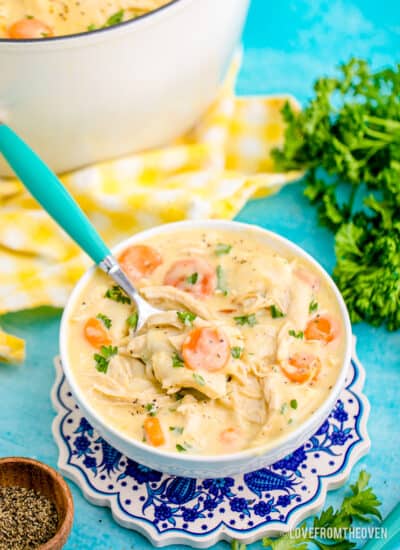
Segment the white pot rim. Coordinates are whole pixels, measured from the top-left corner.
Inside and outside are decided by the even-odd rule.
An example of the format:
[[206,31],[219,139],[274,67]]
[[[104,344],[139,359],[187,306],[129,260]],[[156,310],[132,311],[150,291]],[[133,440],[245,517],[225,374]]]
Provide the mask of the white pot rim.
[[99,39],[109,38],[114,35],[122,35],[127,32],[131,32],[132,27],[141,27],[150,23],[158,22],[168,16],[173,14],[196,0],[170,0],[170,2],[138,17],[107,27],[96,29],[92,31],[87,31],[65,35],[45,37],[38,39],[20,39],[0,38],[0,50],[6,46],[22,50],[24,46],[35,47],[47,49],[52,49],[56,46],[80,46],[83,41],[87,44],[99,41]]
[[184,455],[151,447],[135,439],[127,437],[116,429],[106,424],[102,418],[90,404],[76,382],[68,359],[67,346],[67,324],[75,304],[96,268],[94,265],[83,275],[74,288],[68,300],[61,319],[59,342],[60,354],[64,372],[77,403],[94,419],[97,426],[105,426],[104,431],[112,434],[113,438],[122,441],[125,447],[130,447],[160,458],[160,462],[168,460],[185,465],[223,464],[242,463],[245,459],[263,455],[276,454],[279,448],[286,449],[296,444],[300,445],[306,441],[310,435],[310,430],[315,429],[326,420],[334,405],[344,385],[351,359],[352,345],[352,329],[347,309],[339,290],[333,280],[321,265],[310,255],[300,247],[289,240],[271,231],[255,225],[235,221],[219,220],[204,220],[200,221],[186,220],[157,226],[138,233],[120,243],[112,249],[112,253],[117,255],[128,246],[159,234],[188,229],[217,229],[235,231],[251,231],[268,241],[270,245],[299,257],[310,263],[322,276],[326,283],[333,292],[338,304],[344,327],[345,351],[341,368],[336,381],[327,398],[306,421],[302,423],[299,427],[275,440],[270,444],[233,453],[221,455]]

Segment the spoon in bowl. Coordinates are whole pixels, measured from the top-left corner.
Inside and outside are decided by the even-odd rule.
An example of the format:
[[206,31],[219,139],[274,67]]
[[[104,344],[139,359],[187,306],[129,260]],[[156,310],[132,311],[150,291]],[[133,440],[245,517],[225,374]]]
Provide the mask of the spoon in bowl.
[[124,272],[118,262],[91,223],[76,202],[56,176],[31,148],[10,128],[0,121],[0,152],[18,177],[33,196],[54,220],[102,270],[112,278],[118,286],[120,286],[137,307],[138,320],[136,330],[140,329],[146,322],[149,317],[162,312],[155,308],[143,298]]

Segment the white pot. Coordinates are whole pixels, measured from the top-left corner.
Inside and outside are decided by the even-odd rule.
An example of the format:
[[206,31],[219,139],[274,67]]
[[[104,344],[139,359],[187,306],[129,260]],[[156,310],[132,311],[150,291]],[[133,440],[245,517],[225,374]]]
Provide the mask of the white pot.
[[[55,171],[62,172],[90,163],[164,144],[190,127],[212,100],[227,69],[244,24],[249,0],[175,0],[171,4],[138,19],[95,32],[63,37],[22,41],[0,40],[0,119],[7,123],[31,145]],[[0,159],[0,174],[10,174],[5,164]]]
[[82,277],[75,287],[64,310],[60,330],[60,352],[64,373],[76,400],[85,417],[101,436],[110,444],[128,457],[153,469],[173,475],[204,478],[213,477],[223,477],[256,470],[264,466],[268,466],[292,452],[306,442],[324,422],[333,408],[344,386],[351,358],[352,340],[352,331],[348,313],[342,297],[334,282],[322,267],[314,259],[298,246],[279,235],[256,226],[232,221],[209,220],[207,221],[184,221],[155,227],[137,234],[118,245],[113,251],[117,257],[127,246],[141,242],[147,238],[179,230],[184,233],[186,229],[199,228],[205,231],[220,230],[253,233],[254,237],[284,255],[299,258],[312,265],[331,292],[338,304],[344,328],[344,355],[336,381],[326,399],[311,415],[308,419],[291,432],[284,434],[279,438],[266,442],[264,446],[221,456],[188,455],[161,450],[126,436],[108,424],[92,406],[76,381],[70,360],[68,336],[68,324],[85,287],[95,271],[94,266]]

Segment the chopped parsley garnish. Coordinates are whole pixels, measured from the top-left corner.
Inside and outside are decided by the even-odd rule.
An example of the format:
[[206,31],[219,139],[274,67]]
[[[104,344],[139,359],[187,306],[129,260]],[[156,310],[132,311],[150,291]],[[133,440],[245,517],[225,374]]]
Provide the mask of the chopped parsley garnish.
[[34,19],[34,16],[32,15],[26,15],[25,18],[30,20]]
[[185,396],[183,393],[178,391],[174,394],[175,400],[180,401],[178,400],[182,400]]
[[231,354],[234,359],[238,359],[241,357],[243,350],[244,349],[238,346],[236,346],[231,348]]
[[275,305],[271,305],[270,308],[270,310],[272,318],[280,318],[285,316],[285,314]]
[[157,407],[155,403],[149,403],[145,405],[145,408],[148,413],[149,416],[156,416],[157,412]]
[[292,399],[290,402],[290,407],[293,409],[297,409],[298,405],[298,403],[296,399]]
[[109,361],[103,355],[96,353],[95,353],[93,357],[96,362],[96,369],[99,371],[97,372],[106,373],[108,369]]
[[247,324],[248,325],[252,327],[253,326],[258,323],[257,322],[256,316],[254,313],[252,314],[240,316],[235,316],[234,319],[237,325],[243,326]]
[[101,313],[100,313],[95,317],[98,319],[102,321],[104,325],[107,329],[111,328],[112,324],[112,320],[110,318],[105,315]]
[[203,376],[202,376],[197,373],[193,373],[193,378],[199,385],[204,386],[206,382],[205,383],[205,378],[204,380]]
[[198,281],[198,273],[196,272],[194,272],[186,278],[186,282],[193,285]]
[[289,425],[293,423],[293,419],[291,417],[290,419],[289,417],[288,422]]
[[138,312],[133,312],[127,319],[127,323],[129,327],[136,331],[138,323],[139,317]]
[[309,305],[309,312],[310,314],[314,312],[318,309],[318,302],[314,300],[312,300]]
[[183,427],[177,426],[169,426],[169,431],[173,432],[176,435],[181,435],[183,433],[184,429]]
[[190,327],[193,325],[193,321],[196,319],[197,315],[191,312],[183,311],[177,311],[177,316],[180,321],[186,326]]
[[218,265],[216,269],[217,279],[217,290],[219,290],[225,297],[228,293],[228,289],[226,284],[226,280],[225,273],[222,267],[223,266]]
[[109,17],[106,22],[105,27],[108,27],[113,26],[122,22],[124,17],[124,10],[122,9],[120,10]]
[[107,290],[104,296],[110,299],[123,304],[129,304],[131,303],[131,299],[126,295],[120,286],[116,285],[115,284],[112,288]]
[[118,350],[117,346],[108,345],[110,346],[102,346],[99,353],[95,353],[93,356],[96,363],[96,368],[99,372],[106,373],[108,369],[109,364],[111,357],[117,354]]
[[280,409],[280,413],[283,414],[286,412],[288,405],[287,407],[287,403],[283,403]]
[[296,331],[292,329],[291,328],[288,332],[290,336],[300,339],[303,339],[304,335],[303,331]]
[[93,24],[88,25],[87,27],[87,31],[90,32],[96,30],[96,25],[92,23]]
[[185,443],[184,445],[178,443],[177,445],[176,443],[176,450],[179,452],[185,452],[189,449],[188,448]]
[[[308,528],[303,524],[296,534],[292,531],[274,539],[262,538],[262,546],[271,550],[290,550],[311,548],[316,548],[328,550],[329,547],[338,549],[347,550],[355,547],[354,543],[348,540],[352,530],[348,528],[360,520],[365,523],[371,521],[371,515],[381,519],[379,508],[381,503],[369,485],[370,475],[361,470],[358,478],[354,484],[350,485],[350,492],[345,497],[337,509],[330,506],[313,519]],[[327,540],[320,537],[324,531],[334,533],[329,539],[328,545]],[[236,545],[232,545],[232,550],[245,550]]]
[[215,248],[215,254],[218,256],[229,254],[232,248],[232,245],[221,243],[217,243],[216,247]]
[[315,94],[299,113],[287,103],[282,112],[286,127],[284,148],[272,154],[279,170],[307,170],[304,194],[317,209],[320,222],[335,233],[335,250],[337,264],[333,272],[335,280],[347,304],[352,322],[365,321],[376,327],[385,323],[389,330],[398,330],[400,326],[400,310],[398,306],[400,294],[399,260],[400,254],[399,195],[400,167],[399,159],[400,113],[399,107],[400,87],[400,69],[398,65],[386,66],[376,71],[363,59],[354,58],[340,65],[338,75],[320,77],[313,86]]
[[173,368],[183,368],[184,366],[184,362],[181,356],[176,352],[174,352],[174,353],[172,356],[172,364]]

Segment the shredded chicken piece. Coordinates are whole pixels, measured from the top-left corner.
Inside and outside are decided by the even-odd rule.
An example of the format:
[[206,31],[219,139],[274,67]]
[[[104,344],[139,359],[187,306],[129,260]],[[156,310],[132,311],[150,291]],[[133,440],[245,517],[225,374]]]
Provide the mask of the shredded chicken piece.
[[162,301],[164,307],[167,305],[172,305],[172,309],[175,304],[183,305],[185,309],[195,314],[204,319],[210,320],[216,317],[207,306],[190,294],[180,290],[172,286],[151,286],[140,289],[145,299],[152,301],[158,302]]
[[234,303],[242,307],[243,312],[247,314],[257,313],[260,309],[265,309],[270,306],[274,303],[271,297],[257,291],[249,291],[234,298]]
[[130,356],[142,359],[145,354],[147,350],[147,335],[145,334],[143,335],[138,335],[133,337],[128,344],[126,348],[127,352]]
[[182,323],[179,319],[177,315],[177,310],[169,310],[171,311],[166,311],[159,314],[154,315],[149,318],[146,323],[146,328],[154,327],[167,326],[176,327],[174,328],[181,329],[182,327]]

